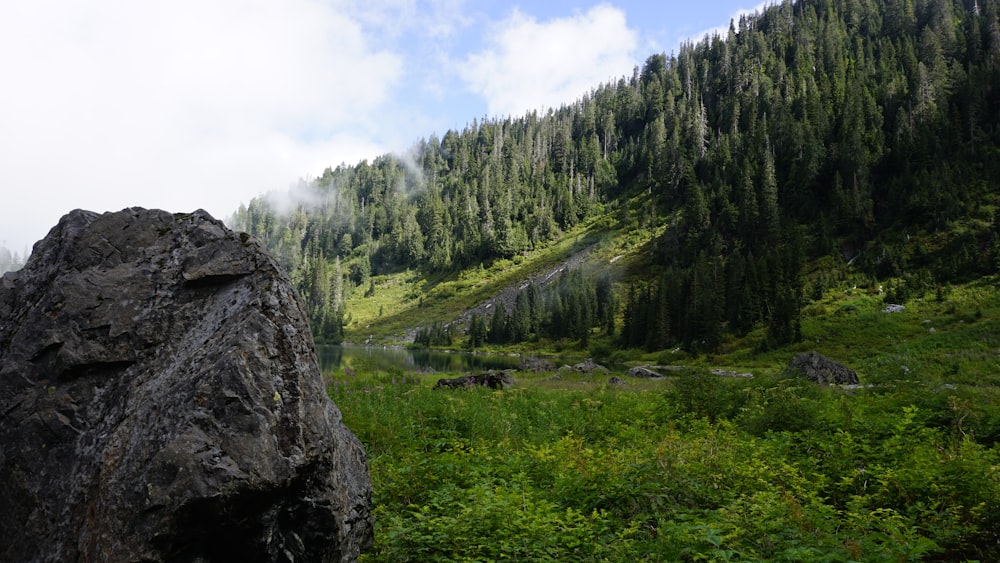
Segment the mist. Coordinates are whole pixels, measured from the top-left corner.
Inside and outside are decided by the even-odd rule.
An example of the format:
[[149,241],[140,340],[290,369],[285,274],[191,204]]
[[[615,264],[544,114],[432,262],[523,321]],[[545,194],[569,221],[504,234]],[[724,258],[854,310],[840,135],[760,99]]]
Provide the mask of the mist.
[[5,245],[0,245],[0,276],[8,272],[16,271],[22,268],[30,255],[30,251],[26,248],[23,254],[19,254],[10,250]]

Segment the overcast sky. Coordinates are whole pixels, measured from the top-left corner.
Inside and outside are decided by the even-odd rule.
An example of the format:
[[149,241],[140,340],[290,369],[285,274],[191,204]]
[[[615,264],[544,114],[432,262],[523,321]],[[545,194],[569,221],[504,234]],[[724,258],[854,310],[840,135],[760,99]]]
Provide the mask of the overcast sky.
[[63,214],[76,207],[106,212],[136,205],[185,212],[203,208],[222,220],[254,196],[320,175],[325,168],[406,149],[419,139],[457,129],[485,116],[518,116],[527,111],[570,103],[595,86],[628,75],[652,53],[676,51],[681,41],[728,28],[730,19],[762,7],[759,0],[712,0],[707,2],[543,0],[522,3],[487,0],[182,0],[137,2],[130,0],[3,0],[0,9],[0,243],[20,253],[44,236]]

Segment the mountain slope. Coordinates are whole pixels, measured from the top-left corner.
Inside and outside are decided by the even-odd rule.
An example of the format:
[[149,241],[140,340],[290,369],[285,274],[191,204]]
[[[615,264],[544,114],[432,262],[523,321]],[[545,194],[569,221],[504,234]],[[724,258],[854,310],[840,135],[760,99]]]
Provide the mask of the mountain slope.
[[[290,271],[305,296],[319,339],[342,339],[341,321],[349,339],[368,334],[378,317],[352,318],[345,299],[373,289],[372,277],[408,271],[428,281],[509,261],[510,267],[583,227],[611,238],[627,256],[624,283],[618,283],[623,346],[657,349],[679,345],[695,350],[715,350],[728,335],[741,336],[766,326],[765,343],[777,346],[801,338],[801,308],[831,286],[864,279],[893,280],[891,297],[900,300],[925,290],[995,272],[1000,258],[997,181],[1000,176],[1000,21],[998,1],[903,0],[899,2],[806,0],[786,2],[731,24],[728,34],[685,45],[677,56],[653,55],[630,77],[597,87],[573,104],[544,114],[484,121],[419,142],[410,153],[331,169],[285,194],[298,204],[282,215],[271,197],[257,198],[236,213],[233,223],[264,241]],[[420,323],[452,320],[419,315]],[[441,316],[456,315],[457,307],[440,309]]]

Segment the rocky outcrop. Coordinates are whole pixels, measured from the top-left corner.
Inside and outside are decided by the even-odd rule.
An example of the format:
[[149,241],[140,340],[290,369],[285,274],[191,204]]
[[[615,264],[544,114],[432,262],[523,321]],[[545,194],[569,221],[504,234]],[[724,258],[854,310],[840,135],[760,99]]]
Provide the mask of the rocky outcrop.
[[578,373],[590,375],[597,373],[608,373],[610,370],[606,367],[597,363],[592,358],[588,358],[583,361],[572,366],[562,366],[558,371],[574,371]]
[[437,381],[434,388],[468,388],[480,386],[484,386],[493,389],[505,389],[514,385],[516,382],[513,376],[504,371],[489,371],[478,374],[462,376],[455,378],[442,378]]
[[625,375],[629,377],[651,379],[657,379],[665,377],[662,374],[648,366],[635,366],[627,370]]
[[521,361],[518,368],[520,371],[545,372],[553,371],[557,368],[552,362],[536,356],[526,356]]
[[796,355],[788,365],[786,372],[790,374],[804,377],[816,383],[849,385],[860,383],[857,374],[852,370],[844,365],[823,356],[815,352],[811,352]]
[[276,264],[256,241],[230,231],[203,211],[180,215],[136,208],[114,213],[70,212],[37,245],[23,270],[0,277],[0,561],[352,561],[372,543],[371,487],[364,450],[324,391],[301,299]]

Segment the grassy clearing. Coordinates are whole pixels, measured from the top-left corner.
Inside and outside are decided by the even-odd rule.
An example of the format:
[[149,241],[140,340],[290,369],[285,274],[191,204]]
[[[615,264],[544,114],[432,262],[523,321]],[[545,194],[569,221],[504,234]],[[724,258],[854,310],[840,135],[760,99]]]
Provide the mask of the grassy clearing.
[[[777,350],[761,351],[758,345],[764,338],[764,329],[757,330],[743,338],[731,338],[724,343],[719,353],[689,359],[682,354],[672,354],[682,363],[704,366],[730,366],[736,370],[774,374],[780,372],[795,354],[813,350],[841,361],[857,371],[863,383],[880,383],[915,379],[927,384],[1000,385],[1000,292],[996,288],[1000,280],[993,277],[920,295],[905,302],[906,310],[896,313],[885,313],[886,302],[877,285],[871,288],[834,288],[804,308],[802,323],[803,341]],[[671,355],[661,353],[641,355],[643,360],[664,362]]]
[[596,221],[591,221],[569,232],[546,246],[508,260],[503,259],[464,270],[424,275],[410,271],[372,277],[375,287],[374,295],[366,296],[366,288],[356,288],[346,302],[351,321],[345,328],[347,339],[353,341],[363,341],[368,338],[391,340],[416,325],[453,320],[462,312],[491,298],[509,286],[559,264],[576,252],[599,244],[603,238],[596,229]]

